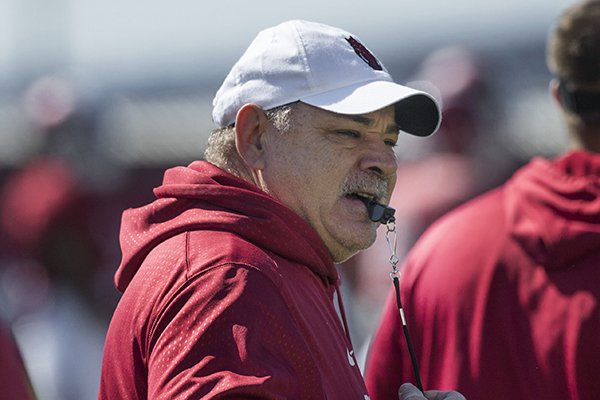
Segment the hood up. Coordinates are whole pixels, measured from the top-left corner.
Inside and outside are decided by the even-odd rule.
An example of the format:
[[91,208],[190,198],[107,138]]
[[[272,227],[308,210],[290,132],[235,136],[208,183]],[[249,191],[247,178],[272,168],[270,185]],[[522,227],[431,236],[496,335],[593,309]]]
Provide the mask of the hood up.
[[122,218],[120,240],[122,252],[122,260],[115,276],[115,282],[118,289],[123,292],[150,251],[160,243],[182,232],[198,230],[210,230],[229,231],[256,245],[291,261],[306,265],[325,282],[337,284],[338,275],[329,252],[314,230],[294,212],[250,183],[236,177],[207,162],[197,161],[186,167],[176,167],[165,171],[163,184],[154,190],[157,200],[143,207],[124,211]]
[[583,151],[577,151],[565,155],[552,162],[537,157],[525,167],[518,171],[506,186],[507,214],[511,222],[509,226],[513,227],[512,235],[531,257],[538,263],[554,269],[570,267],[579,260],[600,249],[600,155]]

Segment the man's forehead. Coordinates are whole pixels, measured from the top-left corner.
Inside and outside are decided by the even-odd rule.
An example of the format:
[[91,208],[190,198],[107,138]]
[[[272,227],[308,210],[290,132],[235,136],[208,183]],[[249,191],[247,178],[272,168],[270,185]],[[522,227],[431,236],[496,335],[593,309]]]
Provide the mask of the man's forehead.
[[[333,123],[346,122],[356,123],[368,128],[369,127],[373,127],[381,122],[382,117],[388,121],[383,121],[386,125],[384,129],[386,133],[391,133],[398,134],[400,129],[395,120],[395,111],[393,105],[377,111],[365,114],[340,114],[325,110],[312,106],[301,103],[304,108],[309,112],[322,118],[322,121],[325,121]],[[389,119],[385,117],[385,114],[389,115]]]

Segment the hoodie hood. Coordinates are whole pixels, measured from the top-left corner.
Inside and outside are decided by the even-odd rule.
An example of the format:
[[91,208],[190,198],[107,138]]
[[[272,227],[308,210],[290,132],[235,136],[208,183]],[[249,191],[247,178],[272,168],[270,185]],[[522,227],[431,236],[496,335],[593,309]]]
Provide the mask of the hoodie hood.
[[120,241],[123,258],[115,276],[115,282],[118,289],[123,292],[150,251],[160,243],[183,232],[197,230],[212,230],[229,231],[262,248],[291,261],[305,265],[324,281],[333,284],[338,283],[338,274],[331,257],[323,242],[313,229],[295,213],[281,203],[252,184],[234,176],[205,161],[197,161],[186,167],[176,167],[165,171],[163,183],[153,191],[158,199],[144,207],[126,210],[122,215]]
[[509,226],[513,227],[511,234],[536,263],[555,269],[571,267],[577,260],[597,251],[600,247],[600,155],[583,151],[576,151],[565,155],[553,161],[535,158],[529,164],[518,171],[506,186],[506,201]]

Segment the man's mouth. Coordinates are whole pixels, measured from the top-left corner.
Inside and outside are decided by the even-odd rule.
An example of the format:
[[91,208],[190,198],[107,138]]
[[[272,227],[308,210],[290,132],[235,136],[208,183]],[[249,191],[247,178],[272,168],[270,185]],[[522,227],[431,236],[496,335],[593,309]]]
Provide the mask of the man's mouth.
[[358,192],[354,193],[350,193],[346,196],[351,197],[360,200],[366,204],[371,201],[377,201],[377,199],[375,195],[367,193],[361,192]]
[[354,207],[355,212],[360,212],[358,202],[363,203],[370,221],[377,222],[386,223],[390,220],[382,217],[393,216],[394,210],[381,204],[387,196],[388,192],[388,185],[386,181],[381,179],[375,179],[372,175],[359,174],[348,177],[344,182],[341,189],[344,197],[353,202],[358,204]]
[[359,200],[364,203],[370,220],[374,222],[378,222],[384,224],[394,220],[394,216],[395,210],[378,202],[376,196],[366,193],[358,192],[349,194],[346,196]]
[[345,195],[346,198],[353,200],[357,200],[364,204],[364,205],[368,214],[369,211],[369,204],[376,203],[377,203],[378,197],[375,195],[371,193],[362,191],[357,191],[359,192],[352,192]]

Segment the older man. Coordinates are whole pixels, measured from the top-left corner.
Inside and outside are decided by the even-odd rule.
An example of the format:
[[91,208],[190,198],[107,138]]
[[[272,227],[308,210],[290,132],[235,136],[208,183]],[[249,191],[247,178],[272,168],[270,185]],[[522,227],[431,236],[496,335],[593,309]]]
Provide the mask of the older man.
[[[438,128],[440,116],[436,102],[428,95],[394,83],[384,67],[354,35],[339,29],[305,21],[290,21],[261,32],[229,73],[214,100],[213,118],[219,127],[211,134],[205,160],[166,171],[163,185],[154,190],[157,200],[145,207],[124,212],[121,235],[123,258],[116,275],[116,285],[123,293],[107,336],[99,398],[104,399],[223,399],[227,398],[282,399],[368,399],[368,395],[353,352],[339,292],[339,279],[334,264],[373,244],[378,224],[369,218],[367,204],[388,203],[397,169],[393,150],[400,130],[427,137]],[[458,393],[427,392],[424,397],[413,385],[402,386],[401,399],[462,398]],[[334,306],[334,296],[341,307],[341,321]]]

